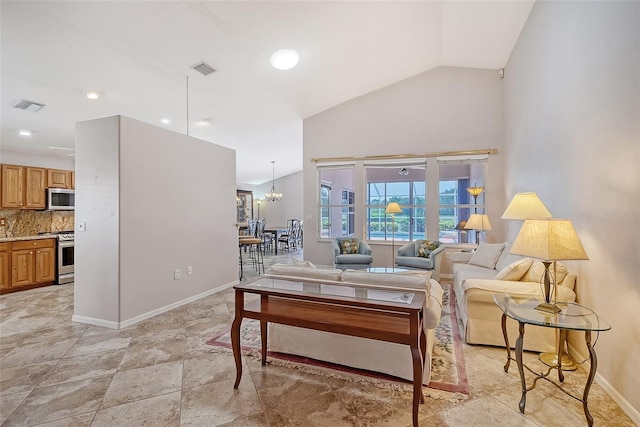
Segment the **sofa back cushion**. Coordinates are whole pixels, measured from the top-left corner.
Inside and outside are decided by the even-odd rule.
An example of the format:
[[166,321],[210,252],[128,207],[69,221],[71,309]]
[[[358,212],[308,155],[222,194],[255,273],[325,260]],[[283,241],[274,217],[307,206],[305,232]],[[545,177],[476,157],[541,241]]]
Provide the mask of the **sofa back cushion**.
[[504,248],[502,252],[496,263],[495,269],[499,271],[502,270],[513,263],[525,257],[521,255],[510,254],[512,243],[506,242]]
[[530,268],[533,263],[533,259],[529,258],[522,258],[517,260],[511,264],[500,270],[494,278],[495,280],[514,281],[519,281],[527,272]]
[[431,271],[399,273],[376,273],[357,270],[345,270],[341,276],[341,281],[349,283],[377,286],[388,288],[413,289],[420,290],[425,290],[429,291],[430,285],[430,281]]
[[267,269],[266,273],[271,276],[314,279],[328,281],[339,281],[343,270],[336,269],[308,267],[288,264],[275,264]]
[[504,243],[499,243],[493,244],[482,242],[475,251],[470,259],[467,263],[474,265],[491,269],[493,269],[496,267],[496,263],[498,259],[502,253],[504,248]]

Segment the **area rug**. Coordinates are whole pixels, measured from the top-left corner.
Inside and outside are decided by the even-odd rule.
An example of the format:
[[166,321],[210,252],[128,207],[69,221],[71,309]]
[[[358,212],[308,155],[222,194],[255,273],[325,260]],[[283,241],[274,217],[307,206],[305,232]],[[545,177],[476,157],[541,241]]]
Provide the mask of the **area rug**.
[[[450,285],[442,284],[444,289],[443,300],[443,307],[441,319],[435,331],[436,339],[433,352],[431,383],[423,389],[426,396],[458,402],[466,399],[469,393],[469,389],[459,327],[457,321],[455,295],[450,289]],[[399,378],[370,371],[362,370],[299,356],[268,351],[268,363],[277,366],[284,366],[315,374],[340,378],[350,381],[373,384],[381,387],[407,391],[411,391],[410,382]],[[241,325],[241,345],[243,354],[254,357],[259,358],[261,345],[259,321],[246,318]],[[230,330],[206,341],[204,351],[231,353]],[[448,392],[443,394],[439,391]]]

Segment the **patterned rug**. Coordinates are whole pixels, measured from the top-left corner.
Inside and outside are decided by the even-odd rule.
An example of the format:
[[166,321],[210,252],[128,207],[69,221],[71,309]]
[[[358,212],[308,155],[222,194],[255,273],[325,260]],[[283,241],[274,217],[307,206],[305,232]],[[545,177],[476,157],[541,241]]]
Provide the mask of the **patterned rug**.
[[[455,297],[448,284],[443,284],[444,291],[442,316],[440,322],[435,331],[436,339],[433,352],[431,382],[425,390],[426,395],[457,401],[466,399],[469,393],[469,389],[459,327],[457,321]],[[274,352],[268,352],[268,364],[291,367],[315,374],[327,375],[360,382],[371,382],[384,385],[397,384],[399,389],[409,390],[409,381],[386,375],[325,362],[309,358]],[[260,358],[260,328],[258,320],[244,319],[241,329],[241,346],[244,354]],[[210,339],[206,342],[205,351],[212,351],[229,352],[231,348],[230,330],[220,335]],[[438,390],[455,394],[455,396],[437,396],[427,393],[427,389]],[[334,372],[348,374],[343,376]]]

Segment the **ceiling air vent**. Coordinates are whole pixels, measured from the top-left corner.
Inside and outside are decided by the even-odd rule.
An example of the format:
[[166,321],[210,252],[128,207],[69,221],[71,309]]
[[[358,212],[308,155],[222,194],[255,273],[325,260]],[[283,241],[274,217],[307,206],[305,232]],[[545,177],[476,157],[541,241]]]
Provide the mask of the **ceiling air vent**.
[[14,105],[14,108],[16,108],[27,111],[36,112],[45,106],[43,105],[45,104],[40,104],[29,100],[23,99],[21,101]]
[[206,76],[207,75],[212,73],[216,70],[214,68],[204,62],[201,63],[192,67],[195,70]]

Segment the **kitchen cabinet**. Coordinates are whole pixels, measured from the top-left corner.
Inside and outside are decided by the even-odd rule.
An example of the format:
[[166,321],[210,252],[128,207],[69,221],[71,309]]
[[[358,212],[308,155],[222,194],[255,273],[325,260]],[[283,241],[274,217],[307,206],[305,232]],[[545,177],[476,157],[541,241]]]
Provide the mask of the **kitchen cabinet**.
[[11,288],[10,287],[10,243],[6,242],[4,243],[0,243],[0,291]]
[[11,289],[14,290],[21,287],[51,283],[55,280],[55,239],[43,239],[39,240],[16,241],[11,244]]
[[73,182],[72,171],[67,170],[47,169],[47,188],[58,188],[69,189],[73,188]]
[[0,204],[2,208],[37,209],[45,209],[46,205],[46,169],[42,168],[3,164],[1,169],[2,173],[1,186],[1,199]]

